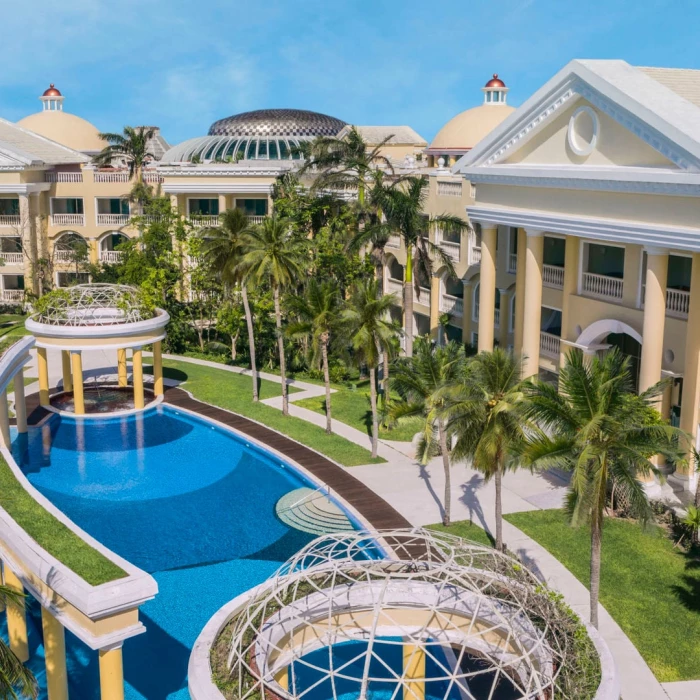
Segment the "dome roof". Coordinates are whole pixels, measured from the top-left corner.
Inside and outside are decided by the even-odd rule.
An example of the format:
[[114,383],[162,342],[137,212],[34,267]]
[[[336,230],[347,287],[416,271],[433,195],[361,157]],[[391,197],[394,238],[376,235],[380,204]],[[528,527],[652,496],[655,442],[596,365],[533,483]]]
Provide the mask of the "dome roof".
[[61,92],[57,89],[53,83],[51,83],[48,89],[43,92],[42,97],[58,97],[62,96]]
[[497,73],[494,73],[492,79],[489,80],[485,85],[486,88],[493,88],[495,87],[502,88],[506,87],[505,83],[499,78]]
[[46,110],[27,116],[19,121],[18,125],[75,150],[92,153],[101,151],[107,145],[105,141],[99,138],[99,130],[92,124],[81,117],[58,110]]
[[208,135],[245,136],[271,136],[298,137],[335,136],[347,124],[343,121],[323,114],[305,110],[289,109],[265,109],[246,112],[225,118],[214,122],[209,129]]
[[516,108],[503,104],[485,104],[467,110],[459,114],[446,123],[435,137],[430,145],[429,150],[468,150],[472,148],[483,138],[509,116]]

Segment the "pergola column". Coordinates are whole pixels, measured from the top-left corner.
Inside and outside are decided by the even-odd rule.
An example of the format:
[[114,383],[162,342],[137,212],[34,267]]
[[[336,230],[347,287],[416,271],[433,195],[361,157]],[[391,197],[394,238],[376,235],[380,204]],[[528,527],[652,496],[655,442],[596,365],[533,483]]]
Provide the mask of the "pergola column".
[[42,616],[43,644],[44,648],[48,700],[68,700],[68,689],[65,644],[65,634],[63,625],[43,606],[41,610]]
[[127,353],[126,348],[119,348],[117,351],[118,387],[127,387],[128,383],[127,378]]
[[527,237],[525,286],[524,301],[524,317],[522,337],[523,377],[526,378],[538,375],[539,369],[542,292],[542,274],[544,235],[542,231],[530,229],[526,231]]
[[73,378],[74,413],[77,415],[84,415],[85,411],[82,364],[81,350],[70,350],[71,358]]
[[[6,608],[8,635],[11,649],[20,661],[24,663],[29,659],[29,654],[26,615],[24,604],[17,605],[9,603]],[[5,564],[3,568],[5,586],[23,595],[24,591],[22,583],[13,571]]]
[[99,663],[101,700],[124,700],[124,687],[122,653],[122,648],[119,646],[111,648],[99,650]]
[[66,350],[61,350],[62,364],[62,369],[63,385],[64,391],[69,392],[73,391],[73,384],[70,351]]
[[426,658],[425,650],[420,646],[412,644],[403,644],[403,673],[405,681],[403,692],[403,696],[404,700],[422,700],[425,696]]
[[37,361],[39,388],[40,405],[45,406],[50,406],[49,389],[49,384],[48,365],[47,352],[46,348],[39,347],[37,350]]
[[15,375],[14,380],[14,388],[15,410],[18,434],[24,434],[28,432],[26,401],[24,379],[24,370],[20,369]]
[[153,365],[154,387],[154,392],[157,397],[163,396],[164,392],[163,372],[162,355],[162,341],[156,341],[153,345]]
[[132,369],[133,378],[134,406],[137,409],[143,409],[145,404],[144,399],[143,371],[142,358],[142,347],[133,348]]
[[495,310],[497,226],[490,224],[482,226],[481,255],[479,293],[478,347],[479,352],[493,350],[494,342],[494,322]]
[[11,447],[11,441],[8,404],[7,391],[5,388],[0,394],[0,437],[5,448],[10,449]]

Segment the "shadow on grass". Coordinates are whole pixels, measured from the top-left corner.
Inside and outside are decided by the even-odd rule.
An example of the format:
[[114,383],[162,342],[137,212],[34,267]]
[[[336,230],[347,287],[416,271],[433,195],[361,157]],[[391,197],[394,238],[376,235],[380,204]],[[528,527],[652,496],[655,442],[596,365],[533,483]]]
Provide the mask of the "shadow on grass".
[[675,594],[682,604],[690,611],[696,613],[700,613],[700,550],[697,547],[684,554],[686,561],[685,569],[687,573],[681,577],[682,585],[675,585],[672,587]]

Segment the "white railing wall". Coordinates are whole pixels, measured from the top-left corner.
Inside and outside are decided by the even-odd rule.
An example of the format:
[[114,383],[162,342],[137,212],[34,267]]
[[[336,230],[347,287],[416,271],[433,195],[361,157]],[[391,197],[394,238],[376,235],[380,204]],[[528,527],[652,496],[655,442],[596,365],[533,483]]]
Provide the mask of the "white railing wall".
[[554,358],[559,358],[560,352],[560,337],[554,335],[543,331],[540,334],[540,352],[545,355]]
[[463,299],[449,294],[443,293],[440,299],[440,312],[452,314],[456,316],[463,316]]
[[130,216],[127,214],[98,214],[96,215],[97,219],[97,224],[102,225],[124,225],[128,223]]
[[105,263],[109,263],[111,264],[120,262],[123,258],[124,254],[123,251],[109,250],[101,250],[100,253],[100,261]]
[[104,172],[95,172],[94,173],[94,183],[124,183],[129,182],[130,178],[129,172],[124,171]]
[[83,176],[82,172],[46,172],[44,175],[45,182],[54,183],[58,182],[71,183],[83,183]]
[[0,251],[0,259],[6,264],[23,264],[24,260],[24,256],[23,252],[4,252]]
[[606,299],[622,299],[623,279],[588,272],[584,272],[582,278],[582,290],[584,294],[595,297]]
[[564,267],[544,264],[542,268],[542,280],[544,285],[550,287],[558,289],[563,289],[564,279]]
[[21,223],[21,217],[18,215],[0,215],[0,226],[15,226],[19,227]]
[[51,215],[52,224],[62,226],[66,225],[75,226],[85,226],[85,218],[84,214],[72,214],[56,213]]
[[386,283],[387,293],[393,293],[399,295],[400,299],[403,291],[403,282],[392,278],[387,278]]

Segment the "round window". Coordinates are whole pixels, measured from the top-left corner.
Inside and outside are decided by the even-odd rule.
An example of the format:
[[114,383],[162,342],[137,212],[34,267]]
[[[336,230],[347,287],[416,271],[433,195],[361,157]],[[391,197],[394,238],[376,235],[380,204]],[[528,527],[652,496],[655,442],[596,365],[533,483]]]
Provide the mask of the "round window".
[[570,119],[568,127],[568,142],[570,147],[576,155],[583,156],[590,155],[596,146],[599,130],[599,123],[598,116],[591,107],[583,106],[574,111]]

